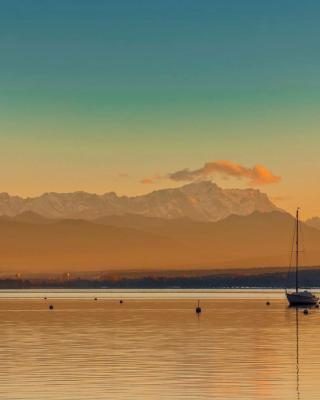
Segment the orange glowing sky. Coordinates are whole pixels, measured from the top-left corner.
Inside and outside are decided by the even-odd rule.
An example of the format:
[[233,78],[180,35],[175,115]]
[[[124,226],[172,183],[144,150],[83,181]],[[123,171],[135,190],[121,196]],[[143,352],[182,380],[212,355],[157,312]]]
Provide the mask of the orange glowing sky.
[[[257,3],[251,0],[238,3],[186,1],[182,9],[179,2],[90,2],[79,0],[76,8],[73,2],[22,2],[5,0],[0,19],[0,43],[2,58],[0,69],[0,190],[29,197],[48,191],[69,191],[82,190],[99,193],[114,191],[120,194],[136,195],[157,189],[181,185],[189,179],[210,178],[223,187],[240,187],[255,186],[266,192],[280,206],[292,212],[298,204],[306,217],[320,215],[319,106],[320,29],[318,22],[319,4],[308,7],[294,0],[289,9],[275,1]],[[187,179],[180,179],[183,172],[189,174]]]

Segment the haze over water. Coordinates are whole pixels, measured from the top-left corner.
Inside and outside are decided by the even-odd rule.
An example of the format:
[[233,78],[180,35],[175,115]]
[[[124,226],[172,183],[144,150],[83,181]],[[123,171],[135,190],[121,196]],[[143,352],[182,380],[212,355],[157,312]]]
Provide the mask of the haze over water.
[[[0,399],[66,399],[175,399],[299,399],[303,400],[316,399],[320,389],[317,373],[320,361],[320,349],[316,342],[320,332],[320,314],[316,308],[306,315],[293,309],[289,309],[280,292],[201,293],[171,292],[160,299],[155,292],[138,294],[130,293],[113,293],[111,298],[105,298],[94,301],[95,292],[73,292],[74,297],[84,298],[51,299],[58,294],[48,293],[48,301],[41,298],[42,294],[33,292],[38,298],[18,298],[5,298],[18,292],[2,293],[0,303],[1,332],[0,351]],[[194,311],[197,296],[202,296],[201,304],[203,311],[199,319]],[[299,324],[299,342],[297,342],[297,316]],[[47,310],[51,302],[55,307],[53,311]],[[271,305],[266,307],[266,298],[271,299]],[[299,353],[297,367],[297,343]],[[124,303],[118,304],[122,296]]]

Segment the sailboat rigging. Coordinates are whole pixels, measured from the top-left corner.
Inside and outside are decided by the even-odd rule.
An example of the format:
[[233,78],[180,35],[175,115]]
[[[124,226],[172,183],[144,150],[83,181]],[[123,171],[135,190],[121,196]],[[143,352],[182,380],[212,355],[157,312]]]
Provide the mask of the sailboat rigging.
[[290,306],[316,305],[320,299],[311,292],[306,290],[303,291],[299,291],[299,221],[299,207],[296,212],[295,231],[295,287],[295,291],[288,292],[286,288],[286,296]]

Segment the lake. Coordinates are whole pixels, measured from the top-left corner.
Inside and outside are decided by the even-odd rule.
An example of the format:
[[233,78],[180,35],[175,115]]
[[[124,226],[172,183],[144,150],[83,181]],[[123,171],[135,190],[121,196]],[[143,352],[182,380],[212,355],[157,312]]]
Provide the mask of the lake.
[[[320,347],[317,342],[320,335],[320,309],[311,309],[309,315],[304,315],[302,310],[288,308],[282,292],[269,290],[221,290],[195,291],[173,290],[162,292],[149,290],[143,291],[33,291],[0,291],[1,340],[0,345],[0,399],[78,400],[187,399],[286,399],[318,399],[320,391]],[[194,312],[197,298],[201,299],[202,314],[198,317]],[[49,310],[49,304],[54,304],[54,310]]]

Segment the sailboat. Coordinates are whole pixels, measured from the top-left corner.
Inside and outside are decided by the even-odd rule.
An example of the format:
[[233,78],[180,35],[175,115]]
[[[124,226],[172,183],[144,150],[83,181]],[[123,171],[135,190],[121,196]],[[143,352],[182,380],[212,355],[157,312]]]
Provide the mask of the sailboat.
[[299,207],[296,212],[295,235],[295,239],[296,239],[295,243],[296,247],[295,254],[295,291],[288,292],[286,288],[286,296],[290,306],[316,305],[320,299],[311,292],[306,290],[302,291],[299,291]]

